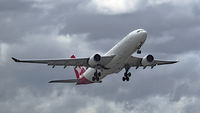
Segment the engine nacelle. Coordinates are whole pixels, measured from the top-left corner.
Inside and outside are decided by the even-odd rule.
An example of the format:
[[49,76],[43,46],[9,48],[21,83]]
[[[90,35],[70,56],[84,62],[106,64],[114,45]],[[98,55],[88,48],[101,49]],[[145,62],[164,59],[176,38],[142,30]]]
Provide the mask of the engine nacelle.
[[141,62],[142,65],[145,66],[151,66],[152,65],[154,61],[154,57],[151,55],[147,55],[144,57],[143,58]]
[[96,54],[92,55],[89,59],[88,64],[92,67],[94,67],[98,65],[99,63],[100,65],[101,57],[99,54]]

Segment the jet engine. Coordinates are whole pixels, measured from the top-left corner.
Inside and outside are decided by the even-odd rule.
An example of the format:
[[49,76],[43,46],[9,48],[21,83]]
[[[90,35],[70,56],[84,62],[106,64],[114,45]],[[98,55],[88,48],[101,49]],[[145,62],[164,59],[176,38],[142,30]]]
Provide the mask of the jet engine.
[[102,57],[98,54],[96,54],[92,55],[89,59],[88,64],[92,67],[96,67],[99,63],[100,65],[101,58]]
[[152,65],[154,61],[154,57],[151,55],[146,55],[146,56],[142,58],[141,64],[144,66],[151,66]]

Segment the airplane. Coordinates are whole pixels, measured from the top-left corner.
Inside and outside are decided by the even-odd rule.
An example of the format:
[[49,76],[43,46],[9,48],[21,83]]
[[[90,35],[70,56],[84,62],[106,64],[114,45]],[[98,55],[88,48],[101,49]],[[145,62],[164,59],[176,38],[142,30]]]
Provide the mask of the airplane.
[[137,54],[141,54],[141,48],[147,38],[147,33],[148,32],[143,29],[138,29],[131,32],[127,35],[104,55],[101,55],[97,53],[93,54],[91,57],[85,58],[77,58],[73,55],[69,58],[58,59],[46,60],[20,60],[12,57],[12,58],[15,62],[28,63],[32,63],[47,64],[48,66],[52,66],[53,69],[56,66],[62,66],[65,68],[68,66],[74,66],[74,70],[76,75],[76,79],[59,80],[55,80],[48,82],[51,83],[76,83],[76,85],[95,83],[101,83],[103,78],[107,76],[108,75],[115,73],[119,73],[122,69],[125,69],[124,76],[122,77],[122,81],[129,81],[130,76],[131,78],[131,72],[130,74],[129,70],[131,67],[135,67],[137,69],[142,66],[144,70],[148,65],[152,70],[152,68],[157,65],[161,65],[172,64],[176,63],[179,61],[174,61],[158,60],[154,59],[154,56],[150,54],[147,55],[142,58],[132,56],[133,53],[137,52]]

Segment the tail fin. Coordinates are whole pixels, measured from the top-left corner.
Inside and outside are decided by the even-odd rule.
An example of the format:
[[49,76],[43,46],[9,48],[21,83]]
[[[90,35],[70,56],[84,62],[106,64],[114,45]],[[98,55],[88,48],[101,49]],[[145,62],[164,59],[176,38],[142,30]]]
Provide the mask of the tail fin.
[[[75,66],[74,69],[74,71],[76,75],[77,79],[79,79],[83,74],[86,70],[85,67],[79,66]],[[72,54],[71,58],[75,58],[74,54],[73,56]]]

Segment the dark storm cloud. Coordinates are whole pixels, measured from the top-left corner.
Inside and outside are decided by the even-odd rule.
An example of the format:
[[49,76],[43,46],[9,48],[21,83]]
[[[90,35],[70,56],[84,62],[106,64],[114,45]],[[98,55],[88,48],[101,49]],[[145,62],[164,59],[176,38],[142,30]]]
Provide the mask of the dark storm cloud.
[[17,0],[1,0],[0,3],[0,12],[2,13],[6,13],[11,12],[9,13],[13,12],[11,13],[16,12],[20,13],[18,12],[24,12],[30,9],[31,9],[31,7],[34,2],[32,1],[19,0],[15,1]]
[[[29,28],[30,31],[30,22],[29,15],[30,17],[32,13],[33,14],[35,9],[31,7],[34,3],[33,1],[15,0],[1,0],[0,3],[0,23],[1,26],[0,31],[1,36],[0,41],[3,42],[12,42],[17,40],[18,39],[26,33]],[[31,21],[33,22],[32,18]]]
[[[46,2],[32,1],[1,1],[2,9],[0,12],[0,25],[5,27],[0,28],[0,54],[4,48],[5,53],[0,55],[7,59],[0,58],[0,70],[1,74],[0,85],[0,111],[5,112],[26,112],[31,109],[32,112],[53,112],[57,111],[61,112],[91,112],[95,111],[100,112],[116,112],[117,110],[121,112],[152,112],[152,108],[159,113],[159,109],[172,108],[172,111],[194,109],[190,111],[197,112],[198,110],[197,106],[199,103],[199,95],[200,91],[199,87],[200,79],[198,70],[200,65],[199,42],[199,7],[196,5],[188,6],[184,12],[183,7],[177,6],[167,3],[154,6],[150,6],[138,10],[116,15],[103,14],[92,11],[84,10],[84,6],[90,1],[83,2],[79,1],[59,1],[47,0]],[[144,70],[142,69],[136,70],[133,68],[130,70],[133,74],[130,82],[125,83],[120,80],[123,75],[124,70],[118,74],[114,74],[105,78],[102,84],[98,84],[78,86],[71,84],[47,84],[49,80],[57,79],[76,78],[72,68],[63,69],[63,67],[57,67],[53,69],[45,65],[27,64],[18,64],[9,59],[13,56],[20,58],[64,58],[68,57],[72,54],[87,57],[96,52],[106,52],[127,34],[138,28],[142,28],[148,31],[148,38],[142,49],[144,52],[141,56],[147,53],[153,53],[156,58],[173,59],[179,58],[179,64],[157,67],[152,70],[148,69]],[[2,44],[6,45],[7,49],[1,46]],[[181,107],[176,107],[181,104]]]
[[[191,12],[189,8],[184,12],[181,8],[168,4],[165,4],[154,7],[148,7],[142,10],[136,12],[119,15],[109,15],[99,14],[80,12],[74,12],[70,17],[66,17],[66,25],[61,32],[62,34],[67,32],[72,33],[81,33],[88,32],[90,33],[89,38],[91,39],[92,43],[101,42],[100,40],[108,39],[119,40],[125,36],[130,32],[135,29],[142,28],[148,31],[148,40],[156,40],[159,38],[168,38],[162,35],[173,35],[174,39],[166,43],[163,47],[159,44],[148,45],[145,49],[150,50],[147,48],[153,48],[155,52],[160,52],[171,53],[171,54],[184,52],[185,50],[188,51],[199,48],[199,41],[194,40],[190,41],[191,38],[198,38],[198,30],[196,30],[200,24],[199,22],[200,16],[193,13],[196,11],[192,6]],[[106,46],[106,50],[113,46]],[[189,42],[189,44],[185,44],[185,42]],[[168,47],[170,49],[163,50]],[[94,45],[96,49],[96,44],[94,44]],[[162,47],[157,48],[158,46]],[[110,43],[113,44],[115,43]]]
[[53,29],[58,29],[56,28],[60,26],[60,23],[62,26],[62,21],[65,17],[67,14],[65,10],[69,10],[74,7],[76,2],[71,2],[69,1],[65,3],[65,8],[64,10],[64,6],[59,8],[57,7],[62,6],[62,1],[61,4],[57,4],[53,2],[44,1],[44,2],[37,1],[31,0],[33,1],[17,0],[19,1],[13,0],[3,0],[5,1],[0,1],[2,6],[0,12],[0,16],[1,16],[0,20],[0,24],[2,27],[0,29],[1,39],[0,41],[8,43],[20,41],[25,35],[30,34],[39,34],[44,33],[48,34]]

